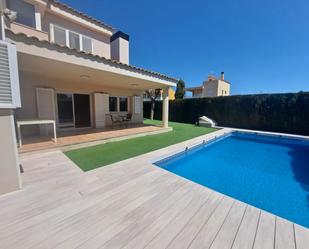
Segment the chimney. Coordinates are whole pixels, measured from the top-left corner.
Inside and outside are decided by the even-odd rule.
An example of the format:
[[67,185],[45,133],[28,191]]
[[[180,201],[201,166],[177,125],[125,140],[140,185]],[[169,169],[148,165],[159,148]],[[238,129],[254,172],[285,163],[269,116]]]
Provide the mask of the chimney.
[[208,81],[216,80],[216,77],[212,75],[208,75]]
[[111,45],[111,59],[116,60],[120,62],[125,64],[129,64],[129,35],[126,34],[120,31],[118,31],[112,35],[110,39]]
[[221,72],[221,76],[220,79],[224,81],[224,72]]

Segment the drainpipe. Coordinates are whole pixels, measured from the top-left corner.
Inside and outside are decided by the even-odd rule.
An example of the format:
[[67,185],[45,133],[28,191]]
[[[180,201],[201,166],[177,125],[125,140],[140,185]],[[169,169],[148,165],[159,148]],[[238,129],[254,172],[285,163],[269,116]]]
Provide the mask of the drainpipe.
[[4,16],[4,12],[6,8],[6,1],[4,0],[0,0],[0,30],[1,28],[0,33],[0,40],[5,40],[5,27]]

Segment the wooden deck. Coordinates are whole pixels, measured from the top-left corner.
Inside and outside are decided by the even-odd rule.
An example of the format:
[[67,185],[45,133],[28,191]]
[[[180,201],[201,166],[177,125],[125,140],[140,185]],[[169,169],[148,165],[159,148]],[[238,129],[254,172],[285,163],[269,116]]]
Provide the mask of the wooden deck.
[[[207,248],[230,249],[243,248],[266,249],[270,248],[309,249],[309,231],[305,228],[187,180],[152,165],[150,160],[214,135],[212,134],[150,153],[92,171],[84,173],[59,151],[33,154],[23,154],[21,159],[25,172],[22,176],[24,184],[23,190],[0,197],[0,248],[157,248]],[[222,130],[215,133],[225,132]]]

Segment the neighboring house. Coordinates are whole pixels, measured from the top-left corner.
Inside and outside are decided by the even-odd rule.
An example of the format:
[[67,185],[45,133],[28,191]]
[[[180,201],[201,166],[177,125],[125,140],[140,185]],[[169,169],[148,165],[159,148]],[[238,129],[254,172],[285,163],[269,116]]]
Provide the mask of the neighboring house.
[[169,100],[174,100],[175,98],[175,90],[173,88],[169,88],[168,94],[169,98]]
[[220,78],[216,78],[215,76],[211,75],[208,77],[208,80],[203,82],[202,86],[187,88],[186,87],[186,91],[191,92],[192,92],[192,98],[210,97],[225,96],[229,96],[230,94],[230,83],[224,79],[224,72],[222,72]]
[[[169,88],[168,90],[168,94],[169,100],[174,100],[175,98],[175,92],[173,88]],[[145,92],[143,95],[143,99],[144,101],[148,101],[152,100],[147,95]],[[163,100],[163,90],[160,90],[160,95],[155,99],[158,100]]]
[[[7,60],[6,56],[14,58],[14,48],[17,49],[18,68],[9,62],[5,69],[11,77],[5,84],[0,80],[0,109],[5,108],[13,95],[19,95],[18,87],[8,89],[10,81],[17,83],[19,76],[20,94],[20,104],[17,97],[16,105],[10,105],[10,109],[16,110],[1,114],[10,124],[13,114],[15,120],[23,119],[34,120],[55,120],[57,131],[64,131],[91,128],[103,128],[112,124],[110,114],[132,114],[132,123],[143,123],[143,94],[146,89],[163,89],[163,107],[165,115],[163,115],[163,126],[168,127],[168,102],[169,88],[175,86],[177,79],[148,70],[130,65],[129,60],[129,35],[55,0],[0,0],[1,16],[1,35],[5,57],[0,52],[0,61]],[[33,135],[46,132],[45,126],[25,126],[22,131],[23,135]],[[5,136],[7,132],[2,128],[1,137]],[[0,71],[4,68],[0,62]]]

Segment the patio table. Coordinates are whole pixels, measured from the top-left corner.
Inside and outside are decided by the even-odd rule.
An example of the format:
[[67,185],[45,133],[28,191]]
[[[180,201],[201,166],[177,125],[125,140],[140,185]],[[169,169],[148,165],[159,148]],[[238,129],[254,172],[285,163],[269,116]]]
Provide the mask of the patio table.
[[18,140],[19,148],[23,147],[22,146],[22,142],[21,131],[20,127],[22,126],[29,125],[36,125],[47,124],[51,124],[53,125],[54,139],[54,143],[58,143],[57,142],[56,125],[55,120],[39,119],[29,119],[25,120],[18,120],[16,121],[17,127]]

